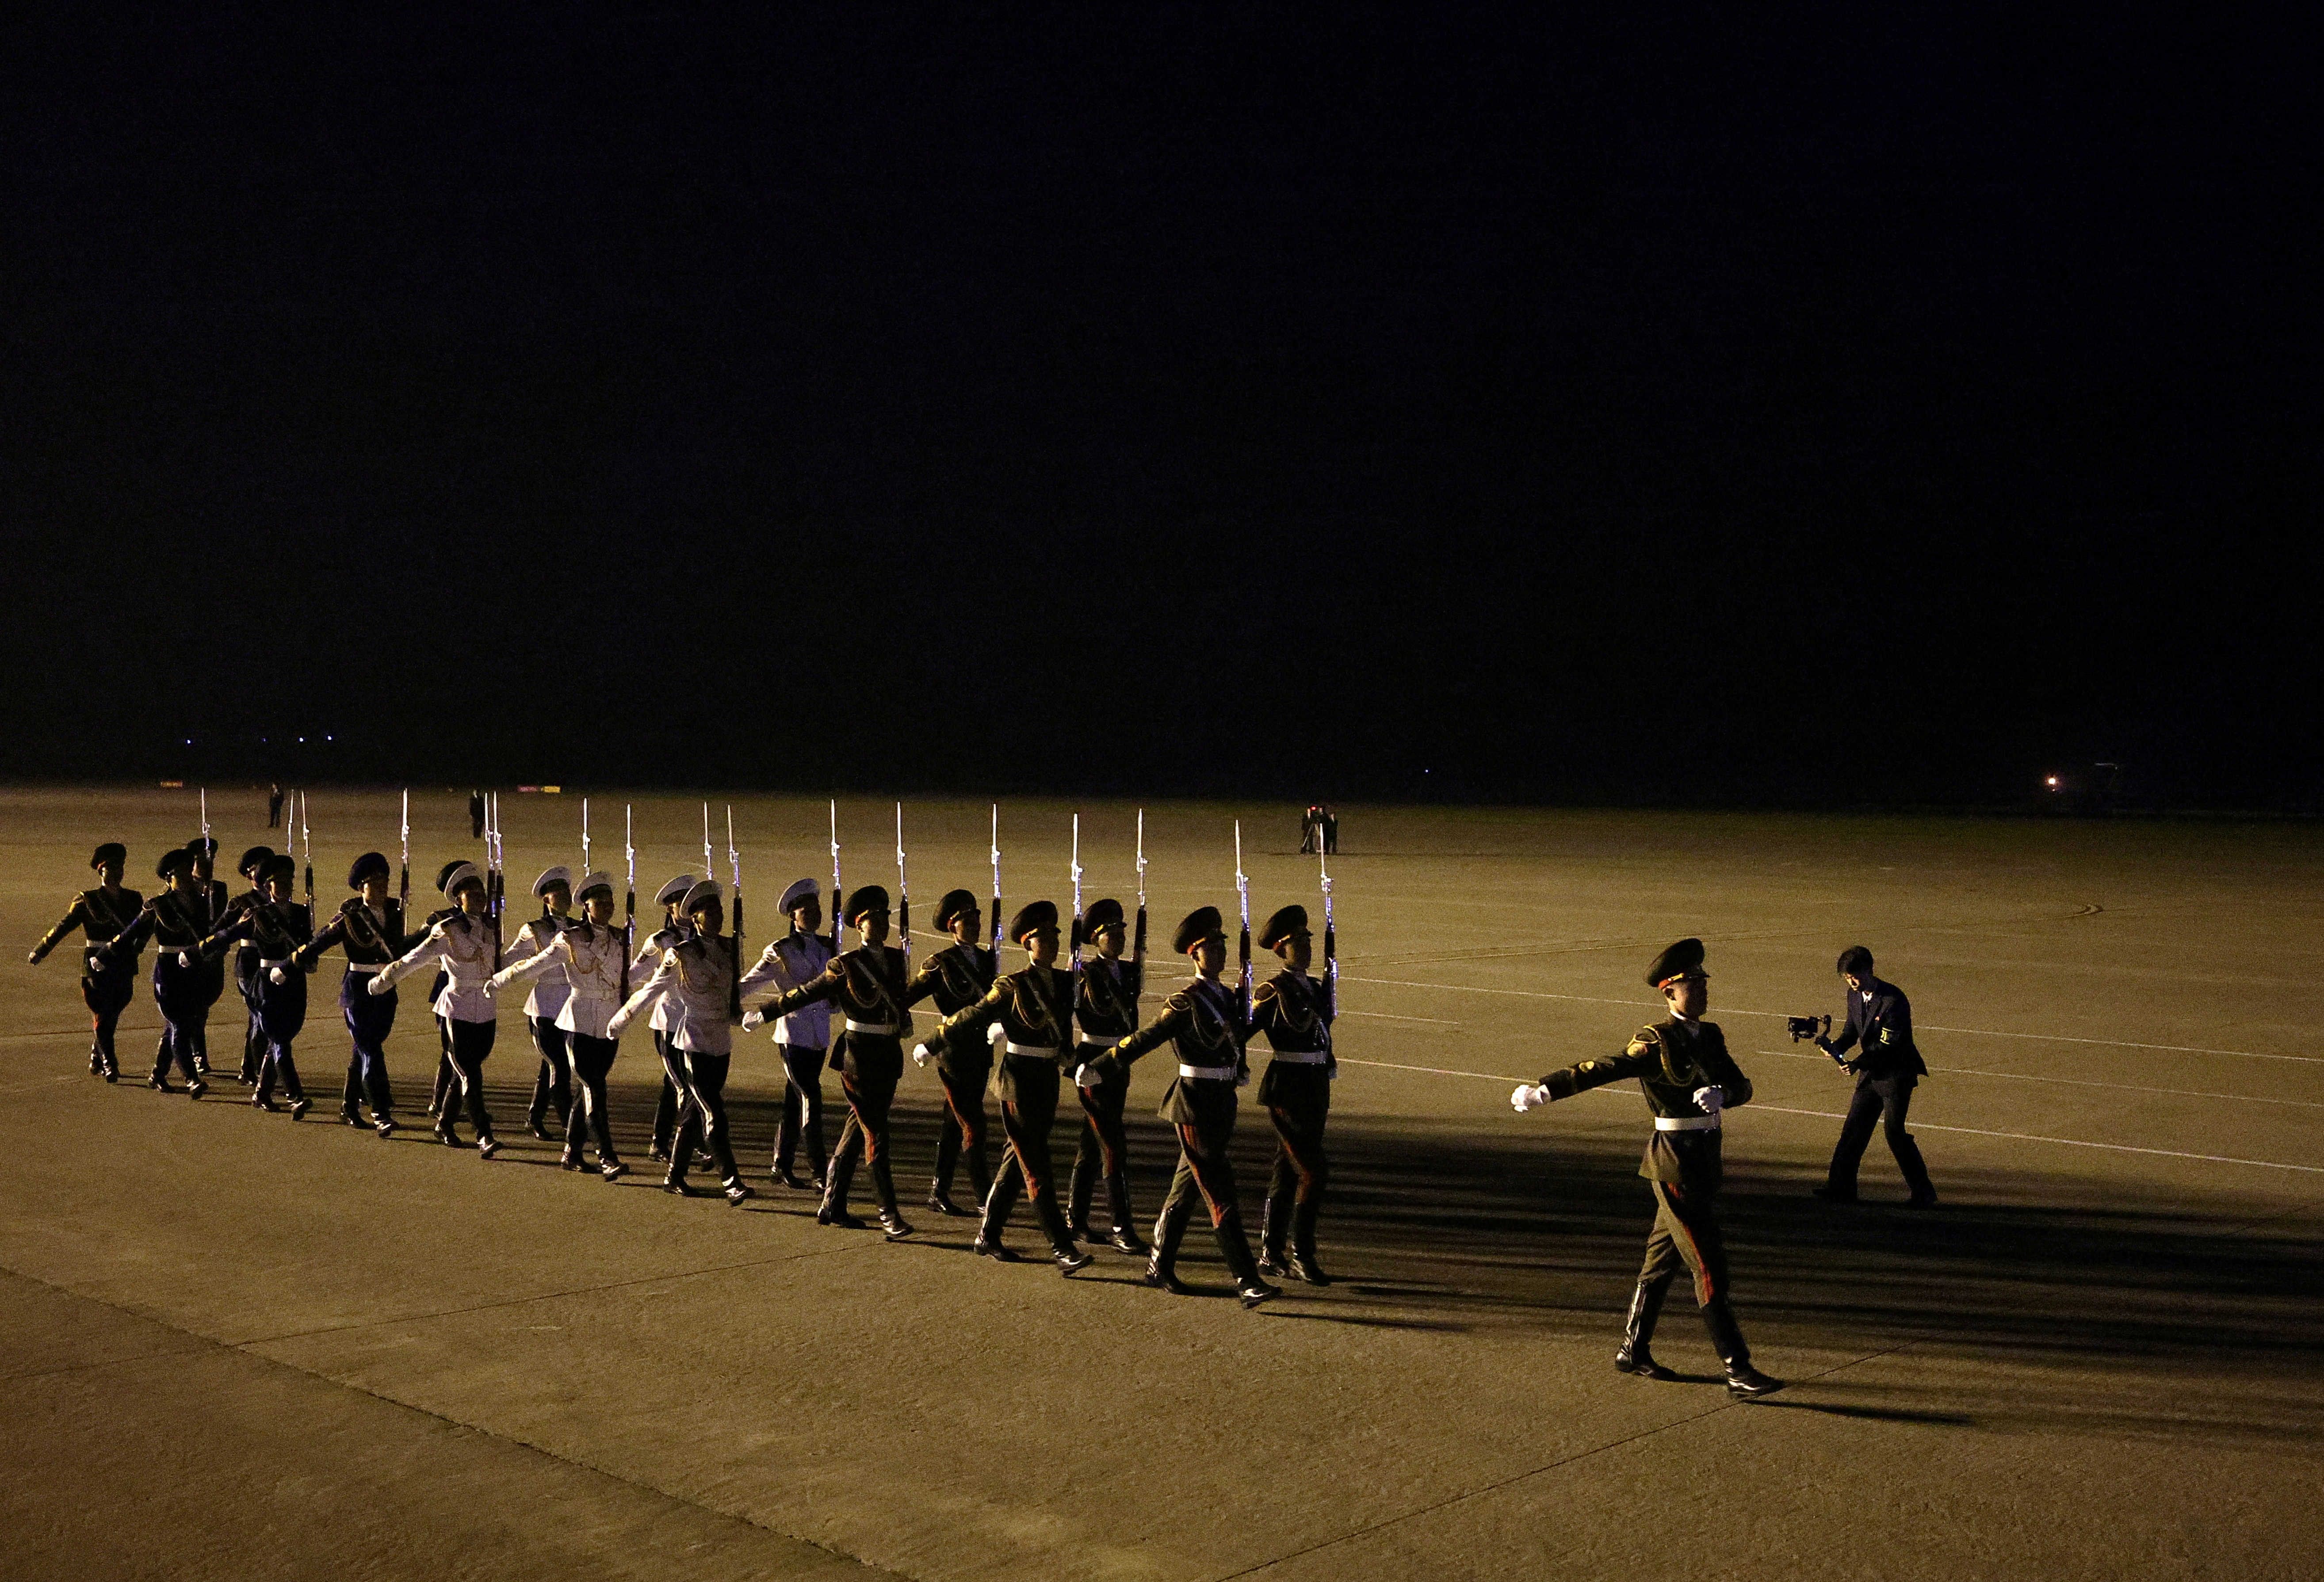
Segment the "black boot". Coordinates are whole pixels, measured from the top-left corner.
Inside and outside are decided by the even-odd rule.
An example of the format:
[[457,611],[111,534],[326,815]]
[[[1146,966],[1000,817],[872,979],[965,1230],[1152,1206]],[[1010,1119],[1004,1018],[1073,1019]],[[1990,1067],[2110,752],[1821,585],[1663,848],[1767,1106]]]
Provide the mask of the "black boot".
[[1014,1202],[1016,1181],[1011,1175],[995,1182],[986,1195],[974,1245],[975,1252],[1005,1262],[1016,1261],[1015,1255],[1002,1246],[1001,1237]]
[[1769,1394],[1784,1387],[1783,1382],[1760,1374],[1751,1365],[1748,1353],[1727,1298],[1722,1293],[1702,1307],[1703,1316],[1716,1351],[1725,1365],[1729,1392],[1735,1397],[1747,1399]]
[[967,1212],[957,1206],[950,1196],[961,1146],[958,1129],[947,1112],[939,1138],[935,1171],[927,1200],[928,1207],[936,1213],[947,1217],[964,1217]]
[[1091,1256],[1077,1246],[1072,1232],[1052,1199],[1046,1197],[1039,1201],[1044,1227],[1052,1243],[1053,1256],[1062,1274],[1069,1277],[1093,1262]]
[[1277,1192],[1266,1199],[1263,1210],[1261,1246],[1258,1256],[1258,1270],[1271,1277],[1286,1278],[1292,1273],[1285,1252],[1294,1202],[1289,1196]]
[[1175,1274],[1175,1265],[1184,1231],[1184,1223],[1173,1227],[1167,1213],[1157,1219],[1145,1281],[1149,1285],[1174,1295],[1192,1295],[1191,1289],[1177,1279]]
[[1236,1283],[1239,1297],[1245,1308],[1253,1308],[1280,1295],[1280,1290],[1261,1281],[1239,1217],[1231,1215],[1217,1223],[1215,1230],[1223,1258]]
[[1066,1223],[1070,1234],[1078,1241],[1094,1241],[1098,1239],[1089,1227],[1088,1218],[1094,1194],[1095,1173],[1078,1156],[1070,1179]]
[[853,1229],[862,1228],[862,1222],[849,1212],[847,1205],[852,1184],[853,1164],[851,1161],[836,1161],[826,1173],[825,1191],[816,1217],[818,1224]]
[[1319,1287],[1331,1285],[1332,1280],[1321,1269],[1316,1256],[1315,1237],[1321,1205],[1320,1195],[1296,1203],[1294,1209],[1289,1272],[1305,1283]]
[[1642,1282],[1636,1287],[1626,1323],[1625,1338],[1613,1361],[1618,1371],[1653,1380],[1668,1381],[1677,1376],[1654,1360],[1648,1347],[1667,1290],[1667,1283]]
[[1111,1233],[1109,1238],[1111,1245],[1122,1252],[1135,1255],[1148,1251],[1146,1246],[1136,1233],[1126,1174],[1116,1174],[1106,1179]]

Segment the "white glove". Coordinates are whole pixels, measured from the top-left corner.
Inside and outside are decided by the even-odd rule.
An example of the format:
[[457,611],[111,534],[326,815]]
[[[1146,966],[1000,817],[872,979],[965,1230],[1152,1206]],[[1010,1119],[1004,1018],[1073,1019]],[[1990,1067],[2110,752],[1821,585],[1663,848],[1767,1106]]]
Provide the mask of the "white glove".
[[177,963],[181,970],[189,969],[193,964],[192,959],[189,952],[180,951],[177,956]]
[[744,1012],[742,1026],[745,1031],[754,1030],[764,1024],[765,1016],[762,1009],[754,1007]]
[[1723,1108],[1725,1099],[1723,1090],[1717,1086],[1707,1086],[1695,1091],[1692,1096],[1694,1102],[1708,1115],[1718,1116]]
[[989,1044],[997,1048],[1006,1041],[1006,1029],[996,1020],[988,1026],[987,1037]]
[[372,996],[380,996],[391,991],[392,988],[392,984],[384,972],[371,974],[365,991]]
[[280,986],[287,981],[284,970],[281,965],[269,969],[268,977],[271,983]]
[[915,1044],[912,1053],[912,1058],[917,1065],[925,1068],[931,1057],[931,1053],[927,1044],[924,1043]]
[[627,1010],[618,1011],[608,1020],[606,1033],[607,1039],[617,1040],[629,1024],[631,1019]]
[[1550,1095],[1546,1085],[1520,1084],[1512,1091],[1511,1099],[1514,1109],[1520,1114],[1550,1102]]
[[1084,1089],[1093,1089],[1099,1086],[1102,1079],[1093,1070],[1092,1062],[1084,1062],[1074,1070],[1074,1078],[1078,1087]]
[[500,979],[496,975],[484,980],[481,987],[481,991],[492,998],[497,989],[503,986]]

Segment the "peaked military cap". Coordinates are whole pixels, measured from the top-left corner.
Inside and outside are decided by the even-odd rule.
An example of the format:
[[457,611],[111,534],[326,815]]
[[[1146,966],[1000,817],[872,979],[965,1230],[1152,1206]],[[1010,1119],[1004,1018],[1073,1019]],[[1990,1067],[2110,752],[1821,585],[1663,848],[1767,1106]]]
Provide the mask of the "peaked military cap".
[[438,888],[449,898],[463,886],[473,882],[482,888],[485,885],[484,875],[472,862],[458,860],[447,864],[438,875]]
[[554,865],[543,871],[534,882],[531,888],[533,896],[545,898],[549,890],[554,886],[561,884],[570,892],[572,886],[572,870],[565,864]]
[[847,897],[844,921],[853,924],[867,913],[890,911],[890,897],[882,886],[872,885],[860,888]]
[[779,902],[779,910],[787,915],[811,900],[819,900],[820,892],[816,881],[810,877],[795,881],[784,890]]
[[1084,914],[1084,929],[1085,936],[1093,936],[1101,929],[1111,926],[1121,926],[1125,921],[1124,910],[1120,901],[1110,897],[1100,899],[1089,906]]
[[122,842],[109,842],[97,846],[90,860],[89,866],[92,869],[101,869],[107,861],[125,865],[126,849]]
[[214,838],[207,836],[198,836],[187,842],[184,849],[191,856],[214,859],[218,849],[217,842]]
[[933,919],[933,926],[939,930],[948,930],[954,919],[976,910],[979,898],[972,892],[964,888],[956,888],[945,893],[937,904]]
[[1204,906],[1191,913],[1180,923],[1174,937],[1174,952],[1182,954],[1188,953],[1197,944],[1208,938],[1223,938],[1222,915],[1216,906]]
[[358,857],[349,869],[347,883],[350,889],[359,889],[367,878],[375,876],[384,879],[390,873],[390,866],[383,852],[368,851]]
[[1308,915],[1303,905],[1294,904],[1280,908],[1268,919],[1261,931],[1259,942],[1262,949],[1274,950],[1277,945],[1296,934],[1310,933]]
[[1038,900],[1022,906],[1012,918],[1010,925],[1009,938],[1021,945],[1028,935],[1045,930],[1056,930],[1059,925],[1059,910],[1052,900]]
[[156,875],[166,881],[176,874],[191,872],[192,854],[181,848],[166,851],[156,864]]
[[655,895],[655,904],[666,906],[682,902],[696,882],[695,876],[688,872],[678,875],[664,885]]
[[259,874],[259,881],[263,884],[277,877],[291,880],[295,876],[297,865],[295,860],[287,852],[270,857],[262,866]]
[[1699,938],[1686,938],[1676,942],[1665,949],[1655,960],[1646,975],[1646,982],[1659,989],[1670,982],[1683,978],[1705,976],[1702,970],[1705,956],[1704,945]]
[[581,879],[576,897],[576,900],[586,900],[591,894],[603,890],[610,898],[613,892],[613,885],[609,874],[600,870],[590,872]]
[[680,904],[681,915],[689,915],[710,904],[723,901],[723,888],[714,877],[697,881],[686,893]]
[[254,879],[258,869],[274,854],[270,846],[259,845],[247,849],[237,861],[236,871]]

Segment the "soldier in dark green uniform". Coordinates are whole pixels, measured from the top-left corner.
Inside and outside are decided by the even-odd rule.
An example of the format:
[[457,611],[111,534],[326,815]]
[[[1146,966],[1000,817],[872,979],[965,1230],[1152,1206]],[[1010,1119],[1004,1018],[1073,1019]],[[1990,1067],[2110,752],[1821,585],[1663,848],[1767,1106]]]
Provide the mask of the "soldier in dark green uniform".
[[93,1018],[94,1035],[88,1071],[109,1083],[119,1078],[115,1034],[121,1013],[133,998],[137,968],[134,954],[105,958],[101,947],[123,934],[143,911],[143,897],[122,886],[127,851],[120,842],[107,842],[96,848],[88,866],[98,874],[99,885],[77,894],[65,915],[30,952],[29,961],[36,967],[76,927],[84,931],[82,992]]
[[1336,1065],[1331,1037],[1335,1008],[1331,986],[1311,979],[1312,937],[1305,907],[1293,904],[1268,919],[1259,942],[1283,961],[1283,969],[1254,990],[1252,1031],[1267,1037],[1273,1054],[1258,1090],[1276,1131],[1278,1144],[1265,1208],[1259,1268],[1271,1276],[1291,1275],[1319,1287],[1332,1283],[1320,1268],[1315,1246],[1317,1221],[1330,1169],[1323,1139]]
[[1127,929],[1124,909],[1118,900],[1104,897],[1084,913],[1084,934],[1096,945],[1097,956],[1083,964],[1076,1011],[1081,1045],[1075,1087],[1084,1117],[1069,1191],[1068,1228],[1079,1240],[1096,1240],[1087,1220],[1096,1181],[1102,1175],[1108,1191],[1111,1246],[1135,1255],[1148,1251],[1134,1228],[1126,1170],[1127,1135],[1124,1119],[1130,1079],[1125,1070],[1102,1079],[1085,1064],[1137,1029],[1143,972],[1142,946],[1139,959],[1121,961]]
[[1748,1102],[1752,1086],[1729,1054],[1720,1028],[1700,1019],[1709,1002],[1703,944],[1692,937],[1671,944],[1648,969],[1646,980],[1664,994],[1671,1015],[1637,1031],[1619,1057],[1585,1061],[1516,1089],[1511,1101],[1518,1112],[1627,1079],[1637,1079],[1655,1126],[1638,1173],[1652,1182],[1658,1209],[1615,1366],[1618,1371],[1655,1380],[1675,1377],[1653,1359],[1648,1346],[1668,1287],[1682,1265],[1688,1271],[1715,1348],[1724,1363],[1729,1393],[1746,1398],[1771,1393],[1783,1384],[1756,1371],[1729,1305],[1728,1264],[1716,1211],[1721,1182],[1720,1121],[1722,1110]]
[[[990,1045],[976,1040],[940,1041],[934,1038],[921,1049],[936,1049],[937,1071],[950,1119],[941,1134],[928,1203],[945,1216],[965,1217],[972,1211],[958,1207],[949,1195],[958,1164],[965,1153],[972,1187],[981,1206],[991,1187],[984,1092],[993,1067]],[[933,995],[941,1016],[953,1016],[984,998],[997,976],[997,950],[979,943],[982,917],[974,895],[964,888],[945,893],[935,913],[935,927],[952,934],[955,943],[932,953],[913,978],[905,994],[907,1007]]]
[[1197,1196],[1207,1205],[1225,1261],[1245,1307],[1254,1307],[1281,1293],[1260,1279],[1240,1215],[1236,1185],[1228,1151],[1236,1116],[1236,1089],[1249,1078],[1243,1046],[1250,1035],[1238,994],[1220,982],[1227,954],[1220,911],[1208,906],[1191,914],[1179,924],[1173,948],[1193,957],[1198,976],[1189,987],[1171,996],[1157,1021],[1118,1043],[1090,1065],[1101,1081],[1123,1072],[1145,1053],[1171,1042],[1179,1058],[1177,1075],[1166,1090],[1158,1113],[1176,1127],[1181,1147],[1180,1164],[1157,1223],[1147,1283],[1177,1295],[1189,1291],[1175,1275],[1175,1262]]
[[1049,1240],[1060,1272],[1068,1277],[1093,1261],[1074,1244],[1059,1206],[1049,1141],[1060,1095],[1059,1062],[1075,1058],[1073,1034],[1073,991],[1069,975],[1055,966],[1061,937],[1056,905],[1038,900],[1021,908],[1011,921],[1010,934],[1031,957],[1027,968],[996,980],[979,1001],[940,1021],[924,1049],[943,1050],[982,1041],[985,1026],[997,1023],[1004,1034],[1000,1080],[1003,1125],[1010,1145],[986,1200],[975,1245],[977,1252],[1005,1262],[1014,1259],[1000,1241],[1021,1184]]

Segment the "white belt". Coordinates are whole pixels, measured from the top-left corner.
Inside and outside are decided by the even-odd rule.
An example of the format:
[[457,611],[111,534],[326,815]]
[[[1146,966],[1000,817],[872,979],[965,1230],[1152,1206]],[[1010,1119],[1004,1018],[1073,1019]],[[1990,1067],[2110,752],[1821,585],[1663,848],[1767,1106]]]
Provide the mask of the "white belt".
[[269,960],[262,959],[259,964],[262,970],[268,970],[290,964],[292,958],[284,958],[276,960]]
[[365,963],[350,961],[346,964],[348,973],[362,972],[376,972],[384,970],[393,963]]
[[1277,1063],[1286,1062],[1306,1064],[1324,1064],[1332,1058],[1328,1051],[1286,1051],[1278,1050],[1272,1053],[1272,1060]]
[[898,1029],[895,1024],[875,1024],[861,1022],[847,1017],[844,1022],[845,1031],[872,1035],[896,1035]]
[[1033,1056],[1055,1060],[1060,1052],[1056,1046],[1032,1046],[1023,1045],[1011,1041],[1004,1041],[1003,1047],[1006,1054]]
[[1687,1117],[1655,1117],[1654,1125],[1658,1131],[1688,1131],[1719,1129],[1721,1121],[1717,1115]]
[[1231,1066],[1200,1067],[1181,1063],[1177,1069],[1181,1078],[1234,1081],[1238,1076],[1237,1067]]

